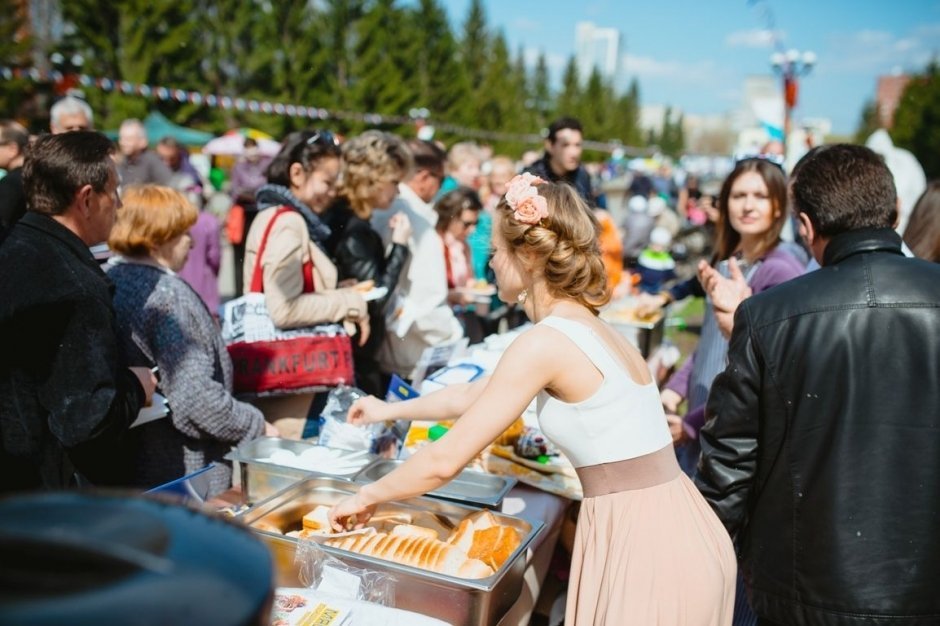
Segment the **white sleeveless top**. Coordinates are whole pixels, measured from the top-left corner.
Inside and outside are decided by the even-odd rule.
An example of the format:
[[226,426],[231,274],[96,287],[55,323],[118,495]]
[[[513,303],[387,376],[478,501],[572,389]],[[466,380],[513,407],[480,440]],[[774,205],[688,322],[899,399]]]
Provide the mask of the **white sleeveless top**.
[[575,467],[583,467],[635,458],[658,451],[672,443],[658,389],[654,381],[645,385],[636,384],[591,328],[578,322],[551,315],[538,323],[554,328],[564,334],[592,361],[604,378],[598,390],[586,400],[575,403],[567,403],[553,397],[543,390],[537,396],[537,412],[541,430],[565,454]]

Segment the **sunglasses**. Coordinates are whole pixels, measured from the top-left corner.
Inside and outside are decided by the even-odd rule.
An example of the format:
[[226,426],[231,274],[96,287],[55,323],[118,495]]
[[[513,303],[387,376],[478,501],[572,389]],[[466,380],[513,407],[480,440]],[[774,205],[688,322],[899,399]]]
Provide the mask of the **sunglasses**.
[[339,142],[335,135],[331,132],[327,130],[315,131],[313,135],[305,141],[307,145],[321,144],[338,146]]
[[785,157],[782,155],[767,153],[762,153],[758,154],[743,154],[735,155],[735,165],[747,161],[765,161],[773,164],[783,169],[785,164]]

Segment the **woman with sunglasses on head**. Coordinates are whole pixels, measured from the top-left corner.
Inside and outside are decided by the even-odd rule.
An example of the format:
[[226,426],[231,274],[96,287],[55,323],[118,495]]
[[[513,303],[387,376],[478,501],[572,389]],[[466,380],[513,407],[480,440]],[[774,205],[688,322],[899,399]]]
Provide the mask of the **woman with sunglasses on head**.
[[331,230],[326,247],[337,266],[339,281],[355,283],[371,282],[374,287],[387,289],[385,295],[368,303],[372,331],[367,341],[354,347],[353,356],[357,386],[372,394],[384,396],[389,381],[378,365],[377,353],[385,338],[385,309],[398,283],[399,277],[409,256],[408,242],[412,229],[407,216],[401,213],[392,216],[389,221],[391,244],[387,251],[381,235],[370,225],[373,210],[388,210],[397,195],[399,182],[408,177],[414,161],[405,143],[395,135],[371,129],[344,143],[338,196],[326,213],[325,220]]
[[[247,235],[243,273],[246,290],[263,291],[268,312],[277,328],[290,329],[329,323],[342,323],[350,334],[357,334],[352,343],[364,343],[370,335],[370,320],[366,304],[361,293],[351,288],[338,289],[339,274],[325,248],[331,230],[320,218],[334,197],[340,168],[340,149],[333,135],[326,131],[302,131],[289,134],[267,169],[268,183],[259,188],[256,194],[258,213]],[[276,399],[261,399],[256,401],[270,421],[274,421],[285,437],[298,438],[302,435],[313,394],[300,394]],[[261,268],[259,285],[254,283],[256,263]]]
[[380,503],[399,501],[437,489],[458,474],[468,462],[505,431],[535,398],[540,428],[572,461],[584,489],[572,556],[565,621],[570,626],[640,624],[723,626],[730,624],[736,564],[731,540],[719,520],[677,464],[655,384],[639,351],[597,314],[609,300],[605,269],[600,256],[597,220],[573,186],[545,182],[527,173],[514,178],[494,214],[492,267],[496,275],[501,301],[518,303],[535,325],[510,344],[490,377],[444,389],[409,401],[386,403],[372,397],[359,399],[349,410],[350,422],[362,424],[394,419],[457,420],[445,436],[423,447],[390,474],[338,502],[328,514],[334,529],[366,524]]

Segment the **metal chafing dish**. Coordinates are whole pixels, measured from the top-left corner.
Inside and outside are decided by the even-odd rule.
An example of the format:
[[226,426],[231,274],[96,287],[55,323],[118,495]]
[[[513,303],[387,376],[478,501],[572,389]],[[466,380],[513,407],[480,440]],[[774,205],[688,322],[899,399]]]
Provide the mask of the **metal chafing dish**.
[[[501,523],[515,528],[522,538],[521,544],[492,576],[481,579],[464,579],[441,574],[323,545],[325,551],[351,566],[389,573],[395,578],[396,606],[440,619],[456,626],[494,626],[520,597],[529,545],[542,529],[543,524],[492,512]],[[285,532],[302,527],[302,515],[317,505],[332,505],[342,498],[355,492],[359,485],[350,481],[327,477],[310,477],[259,503],[239,516],[248,526],[253,528],[270,547],[278,572],[280,586],[296,586],[300,584],[294,556],[299,541],[295,538],[257,528],[271,523]],[[442,535],[466,516],[481,509],[433,498],[421,497],[379,506],[376,514],[407,513],[413,517],[413,523],[440,529]]]
[[[436,490],[427,494],[428,496],[450,500],[474,506],[480,506],[492,509],[498,509],[505,496],[517,482],[516,478],[500,476],[471,470],[464,470],[447,484]],[[357,473],[353,478],[356,482],[375,482],[394,470],[404,462],[403,460],[377,459]]]
[[327,447],[308,442],[271,437],[262,437],[242,444],[227,455],[226,459],[238,463],[241,487],[246,503],[258,502],[305,478],[315,475],[327,475],[350,479],[364,468],[375,460],[376,456],[364,452],[330,449],[337,455],[335,469],[326,466],[321,470],[302,469],[265,461],[282,449],[298,456],[308,450]]

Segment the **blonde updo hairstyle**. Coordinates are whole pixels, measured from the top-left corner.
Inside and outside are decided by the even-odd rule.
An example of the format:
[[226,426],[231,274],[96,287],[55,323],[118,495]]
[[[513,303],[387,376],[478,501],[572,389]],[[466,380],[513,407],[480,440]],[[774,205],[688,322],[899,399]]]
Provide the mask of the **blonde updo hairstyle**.
[[537,193],[546,199],[548,207],[548,217],[533,225],[519,222],[513,216],[514,211],[503,196],[497,207],[496,232],[511,249],[527,271],[542,271],[549,292],[553,297],[572,299],[583,305],[597,315],[610,298],[607,286],[607,277],[600,250],[599,241],[600,226],[592,211],[574,189],[568,185],[544,182],[536,186]]
[[345,142],[342,147],[342,165],[338,187],[338,194],[345,197],[354,213],[360,218],[368,220],[371,216],[373,207],[369,205],[369,200],[381,184],[392,182],[396,184],[406,179],[413,166],[413,159],[405,142],[393,134],[375,130],[369,130]]

